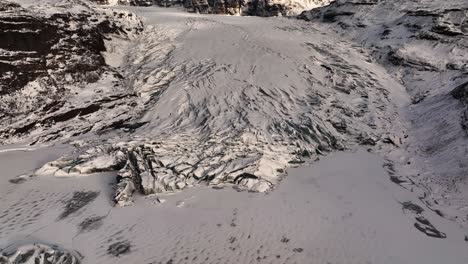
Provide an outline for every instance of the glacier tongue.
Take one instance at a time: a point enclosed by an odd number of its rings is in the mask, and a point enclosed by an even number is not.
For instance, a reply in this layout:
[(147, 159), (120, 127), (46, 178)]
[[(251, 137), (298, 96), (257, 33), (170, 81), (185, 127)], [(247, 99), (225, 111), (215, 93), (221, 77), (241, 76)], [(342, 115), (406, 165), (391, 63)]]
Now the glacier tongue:
[(73, 175), (120, 169), (120, 174), (116, 197), (117, 203), (128, 204), (132, 202), (131, 194), (136, 190), (145, 194), (179, 190), (203, 181), (213, 185), (236, 184), (239, 188), (263, 192), (271, 189), (278, 183), (286, 168), (333, 150), (346, 148), (356, 144), (369, 145), (389, 145), (388, 142), (402, 142), (404, 135), (393, 100), (399, 100), (404, 104), (403, 87), (389, 76), (385, 69), (373, 63), (366, 51), (347, 42), (337, 40), (335, 36), (316, 29), (304, 22), (282, 18), (272, 19), (213, 16), (177, 13), (170, 9), (146, 8), (128, 8), (145, 18), (146, 28), (133, 44), (121, 46), (127, 51), (119, 51), (115, 44), (105, 56), (117, 68), (128, 84), (139, 96), (135, 98), (135, 104), (144, 105), (144, 110), (133, 116), (133, 122), (140, 124), (121, 140), (122, 136), (112, 137), (112, 133), (102, 146), (92, 147), (84, 154), (49, 163), (35, 174)]

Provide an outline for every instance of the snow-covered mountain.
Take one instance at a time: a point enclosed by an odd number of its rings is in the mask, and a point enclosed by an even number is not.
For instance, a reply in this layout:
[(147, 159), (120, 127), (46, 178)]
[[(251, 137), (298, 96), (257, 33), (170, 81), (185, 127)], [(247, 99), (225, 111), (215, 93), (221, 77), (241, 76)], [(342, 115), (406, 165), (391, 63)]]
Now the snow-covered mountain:
[(330, 0), (153, 0), (91, 0), (98, 4), (116, 6), (121, 5), (144, 6), (158, 5), (160, 6), (167, 7), (176, 5), (181, 6), (192, 12), (202, 13), (229, 14), (233, 15), (238, 14), (261, 16), (293, 15), (309, 9), (327, 5), (332, 1)]

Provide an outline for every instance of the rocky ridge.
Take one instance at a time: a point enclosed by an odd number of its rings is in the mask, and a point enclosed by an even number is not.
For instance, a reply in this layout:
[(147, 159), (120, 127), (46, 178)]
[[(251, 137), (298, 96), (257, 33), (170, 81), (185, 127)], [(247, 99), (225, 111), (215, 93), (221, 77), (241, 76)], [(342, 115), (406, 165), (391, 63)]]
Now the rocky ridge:
[(252, 15), (257, 16), (276, 16), (281, 15), (286, 16), (298, 14), (300, 12), (312, 8), (323, 6), (329, 4), (332, 0), (157, 0), (153, 1), (147, 0), (94, 0), (97, 4), (112, 5), (121, 5), (144, 6), (158, 5), (162, 7), (177, 6), (183, 6), (187, 11), (208, 14)]

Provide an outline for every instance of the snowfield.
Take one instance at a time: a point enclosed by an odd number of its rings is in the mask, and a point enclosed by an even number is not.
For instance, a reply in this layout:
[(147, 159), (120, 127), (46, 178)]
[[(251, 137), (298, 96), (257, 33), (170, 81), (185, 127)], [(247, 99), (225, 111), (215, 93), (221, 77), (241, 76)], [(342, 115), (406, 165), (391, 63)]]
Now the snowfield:
[[(8, 177), (3, 177), (0, 186), (3, 195), (0, 205), (4, 210), (1, 215), (0, 244), (4, 253), (14, 252), (18, 246), (36, 243), (43, 245), (57, 245), (82, 263), (311, 263), (343, 263), (350, 264), (373, 263), (464, 263), (468, 261), (464, 231), (456, 223), (440, 217), (425, 207), (416, 195), (391, 182), (382, 166), (385, 161), (363, 150), (353, 153), (336, 153), (309, 166), (292, 169), (276, 190), (267, 195), (257, 193), (237, 192), (230, 187), (221, 190), (203, 186), (188, 189), (180, 193), (138, 196), (134, 206), (115, 207), (109, 202), (115, 182), (113, 174), (97, 174), (90, 177), (59, 178), (55, 177), (36, 178), (21, 184), (8, 183)], [(33, 169), (43, 161), (52, 159), (69, 150), (65, 145), (25, 152), (1, 153), (0, 160), (2, 168), (9, 168), (5, 176), (20, 174)], [(436, 230), (443, 233), (446, 238), (428, 236), (414, 227), (427, 221)], [(14, 165), (21, 157), (21, 166)]]
[[(29, 42), (38, 34), (52, 39), (41, 46), (1, 45), (0, 111), (2, 145), (0, 149), (0, 191), (5, 194), (0, 201), (0, 263), (30, 263), (47, 260), (52, 263), (466, 263), (468, 259), (467, 121), (468, 87), (468, 5), (463, 1), (335, 1), (330, 5), (302, 13), (298, 19), (287, 17), (256, 17), (192, 14), (177, 8), (139, 7), (98, 7), (88, 2), (52, 0), (40, 2), (16, 0), (22, 7), (1, 3), (0, 24), (11, 42), (21, 36)], [(25, 71), (35, 78), (30, 81), (22, 77)], [(28, 56), (35, 60), (25, 63)]]

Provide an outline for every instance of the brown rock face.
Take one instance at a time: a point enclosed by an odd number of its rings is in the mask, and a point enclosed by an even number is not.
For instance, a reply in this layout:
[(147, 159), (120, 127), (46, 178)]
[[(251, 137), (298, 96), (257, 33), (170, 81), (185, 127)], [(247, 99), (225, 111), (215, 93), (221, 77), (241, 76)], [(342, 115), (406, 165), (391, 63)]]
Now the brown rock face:
[(240, 14), (258, 16), (268, 16), (287, 15), (290, 8), (286, 5), (282, 3), (275, 3), (275, 1), (269, 0), (251, 0), (253, 1), (245, 0), (185, 0), (184, 5), (189, 11), (201, 13), (226, 14)]
[[(120, 0), (116, 2), (121, 5), (141, 6), (149, 6), (153, 5), (154, 1), (152, 0)], [(107, 5), (111, 3), (109, 0), (92, 0), (90, 1), (100, 5)]]
[[(24, 135), (37, 128), (46, 127), (90, 114), (101, 110), (100, 105), (89, 102), (81, 106), (74, 104), (66, 104), (67, 99), (79, 93), (69, 89), (80, 89), (88, 84), (95, 83), (101, 79), (104, 73), (119, 76), (106, 64), (102, 53), (106, 51), (105, 40), (109, 34), (116, 34), (123, 35), (142, 28), (127, 28), (118, 22), (124, 15), (109, 11), (100, 13), (84, 5), (80, 11), (69, 11), (65, 8), (57, 9), (52, 12), (44, 13), (33, 8), (24, 8), (17, 4), (0, 0), (0, 122), (3, 126), (0, 130), (0, 141), (5, 141), (12, 137)], [(114, 84), (115, 88), (121, 84)], [(82, 130), (88, 131), (89, 127)]]
[(242, 13), (242, 9), (245, 5), (245, 0), (185, 0), (184, 5), (189, 11), (201, 13), (225, 14), (229, 14), (233, 15)]
[[(299, 9), (309, 7), (308, 4), (314, 3), (318, 6), (328, 4), (331, 0), (292, 0), (288, 1), (268, 0), (119, 0), (116, 4), (121, 5), (145, 6), (156, 5), (163, 7), (168, 7), (176, 5), (184, 6), (189, 12), (194, 12), (204, 14), (226, 14), (235, 15), (240, 14), (256, 16), (266, 16), (291, 15), (293, 9)], [(98, 4), (109, 4), (109, 0), (91, 0)]]
[(58, 40), (56, 33), (57, 29), (54, 25), (46, 23), (45, 20), (30, 15), (18, 5), (10, 3), (6, 3), (0, 2), (0, 8), (2, 12), (0, 19), (0, 47), (2, 51), (0, 54), (0, 95), (13, 92), (46, 71), (46, 62), (45, 55), (49, 53), (51, 48)]
[[(0, 2), (0, 7), (3, 11), (0, 16), (0, 53), (0, 95), (12, 93), (21, 88), (30, 81), (45, 75), (50, 71), (65, 73), (81, 74), (91, 71), (95, 71), (104, 65), (104, 60), (100, 54), (105, 48), (102, 34), (118, 30), (107, 21), (100, 22), (89, 28), (81, 26), (91, 24), (91, 14), (83, 13), (73, 15), (69, 13), (51, 15), (51, 17), (39, 16), (17, 5), (6, 2)], [(76, 27), (71, 27), (71, 23), (78, 23)]]

